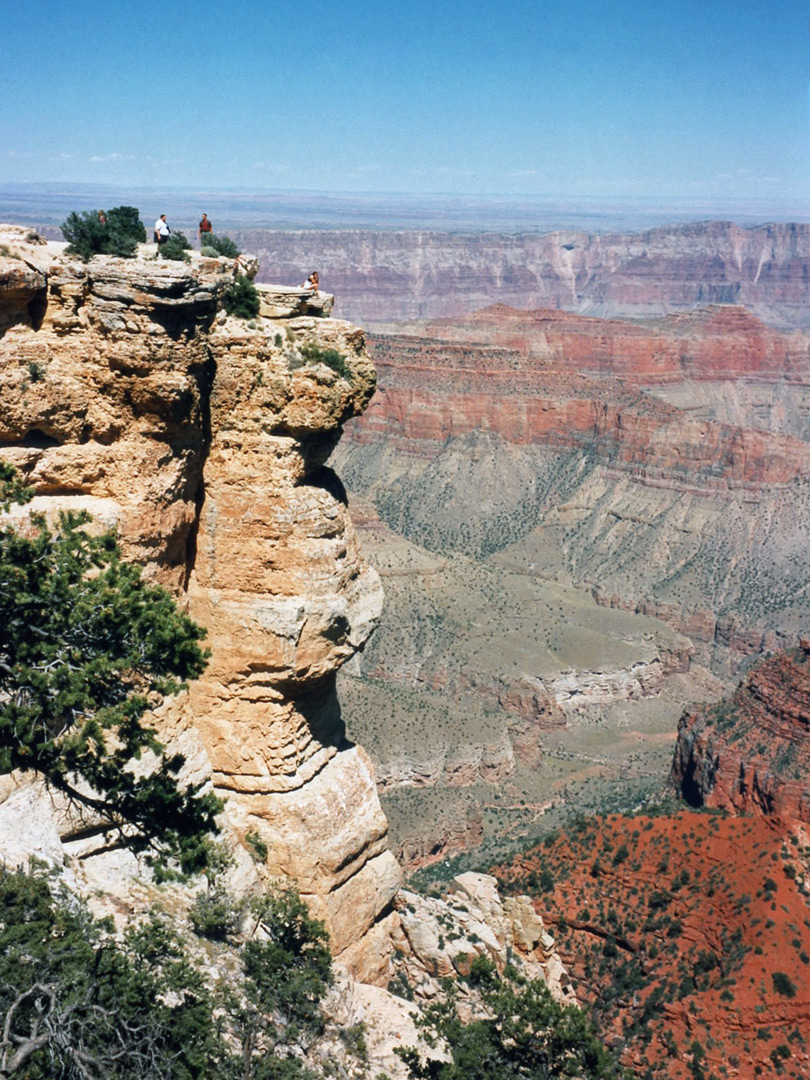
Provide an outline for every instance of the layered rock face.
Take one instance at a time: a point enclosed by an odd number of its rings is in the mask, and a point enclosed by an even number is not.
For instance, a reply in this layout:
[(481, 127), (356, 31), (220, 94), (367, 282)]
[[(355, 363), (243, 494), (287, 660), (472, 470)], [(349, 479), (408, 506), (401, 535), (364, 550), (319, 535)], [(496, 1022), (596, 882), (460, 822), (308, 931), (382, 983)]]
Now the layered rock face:
[(311, 266), (318, 266), (323, 280), (340, 295), (341, 313), (365, 323), (426, 319), (475, 311), (497, 301), (523, 308), (552, 308), (604, 316), (649, 316), (716, 303), (744, 304), (770, 322), (790, 326), (809, 326), (810, 225), (774, 224), (751, 228), (718, 221), (659, 228), (636, 234), (564, 232), (544, 234), (449, 233), (416, 231), (247, 231), (237, 234), (243, 248), (259, 253), (264, 280), (297, 280)]
[(434, 320), (424, 332), (441, 340), (493, 345), (530, 355), (555, 370), (563, 369), (603, 376), (617, 376), (636, 385), (653, 386), (692, 379), (701, 381), (746, 379), (777, 380), (806, 384), (810, 378), (807, 333), (800, 331), (783, 332), (769, 327), (745, 307), (733, 305), (708, 307), (644, 322), (588, 317), (560, 311), (515, 309), (501, 304), (478, 311), (466, 318)]
[(685, 714), (680, 721), (671, 777), (677, 788), (692, 805), (726, 809), (738, 814), (763, 814), (790, 825), (810, 824), (810, 641), (803, 639), (799, 647), (766, 659), (747, 675), (732, 698), (711, 708)]
[(379, 439), (407, 441), (410, 453), (432, 457), (442, 441), (483, 429), (499, 435), (511, 445), (543, 445), (557, 450), (588, 449), (616, 469), (633, 471), (641, 465), (650, 478), (709, 489), (784, 483), (804, 473), (808, 462), (808, 444), (797, 438), (694, 419), (684, 412), (632, 387), (644, 377), (637, 374), (610, 382), (573, 370), (561, 371), (568, 354), (551, 368), (533, 356), (496, 348), (391, 336), (371, 339), (382, 390), (362, 424), (351, 434), (352, 441)]
[[(141, 563), (149, 576), (167, 586), (207, 630), (212, 659), (204, 676), (161, 720), (161, 730), (181, 745), (203, 740), (192, 767), (228, 799), (226, 817), (237, 837), (255, 832), (268, 848), (265, 873), (294, 877), (316, 915), (326, 921), (336, 950), (361, 977), (384, 977), (390, 903), (399, 882), (368, 758), (347, 742), (335, 689), (336, 670), (362, 646), (379, 618), (383, 596), (378, 577), (359, 553), (340, 480), (324, 465), (346, 419), (363, 411), (374, 391), (374, 373), (359, 329), (326, 316), (332, 300), (292, 290), (262, 289), (262, 314), (250, 325), (226, 316), (220, 301), (235, 272), (226, 260), (195, 260), (191, 265), (98, 257), (86, 265), (66, 259), (59, 245), (30, 245), (21, 231), (0, 228), (12, 255), (0, 259), (0, 448), (34, 488), (39, 509), (87, 508), (100, 525), (116, 527), (126, 556)], [(343, 375), (298, 350), (306, 342), (346, 357)]]
[[(740, 656), (784, 645), (801, 630), (810, 611), (805, 603), (806, 524), (809, 520), (810, 382), (806, 334), (774, 332), (745, 310), (729, 307), (673, 316), (644, 325), (542, 311), (522, 312), (496, 307), (463, 319), (436, 322), (419, 336), (400, 334), (372, 336), (371, 347), (379, 370), (380, 392), (337, 455), (350, 487), (372, 497), (386, 524), (425, 544), (487, 555), (501, 550), (511, 563), (541, 574), (569, 574), (602, 604), (661, 617), (702, 646), (701, 659), (732, 673)], [(392, 481), (383, 484), (383, 463)]]

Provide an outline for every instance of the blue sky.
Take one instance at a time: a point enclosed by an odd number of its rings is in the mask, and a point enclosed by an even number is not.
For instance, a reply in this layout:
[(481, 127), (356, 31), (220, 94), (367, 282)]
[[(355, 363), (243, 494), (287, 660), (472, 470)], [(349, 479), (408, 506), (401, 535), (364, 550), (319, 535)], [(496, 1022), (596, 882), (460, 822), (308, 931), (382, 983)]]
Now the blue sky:
[(789, 0), (726, 0), (502, 1), (344, 0), (340, 3), (294, 3), (281, 0), (127, 2), (87, 0), (31, 0), (4, 8), (0, 73), (0, 182), (45, 181), (220, 188), (539, 195), (555, 197), (642, 197), (788, 200), (810, 196), (810, 4)]

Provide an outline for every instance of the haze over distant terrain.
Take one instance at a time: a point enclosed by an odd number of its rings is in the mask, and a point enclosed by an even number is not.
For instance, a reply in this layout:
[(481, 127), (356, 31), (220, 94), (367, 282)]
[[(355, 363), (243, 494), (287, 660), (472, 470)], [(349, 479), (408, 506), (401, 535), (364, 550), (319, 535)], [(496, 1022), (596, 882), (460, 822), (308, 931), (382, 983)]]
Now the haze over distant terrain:
[(0, 177), (0, 220), (57, 228), (72, 210), (85, 211), (122, 204), (139, 206), (146, 221), (165, 211), (173, 227), (194, 230), (204, 209), (218, 230), (327, 230), (344, 229), (500, 232), (545, 232), (564, 229), (598, 232), (611, 230), (634, 231), (681, 222), (723, 219), (751, 225), (774, 221), (810, 222), (810, 197), (780, 198), (653, 197), (554, 198), (546, 196), (322, 192), (310, 191), (141, 186), (123, 184), (4, 182)]

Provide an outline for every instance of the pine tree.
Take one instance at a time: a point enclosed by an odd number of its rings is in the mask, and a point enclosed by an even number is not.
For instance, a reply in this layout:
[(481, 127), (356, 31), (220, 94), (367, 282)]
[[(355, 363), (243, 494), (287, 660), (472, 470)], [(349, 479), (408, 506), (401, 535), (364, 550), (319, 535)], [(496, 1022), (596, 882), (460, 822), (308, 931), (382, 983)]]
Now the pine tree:
[[(122, 561), (116, 539), (110, 532), (92, 536), (85, 527), (90, 519), (87, 513), (67, 512), (52, 529), (42, 514), (30, 513), (22, 526), (0, 525), (0, 772), (35, 771), (50, 785), (92, 811), (134, 851), (145, 852), (152, 863), (162, 866), (167, 857), (178, 859), (184, 872), (202, 867), (206, 860), (205, 834), (215, 829), (214, 819), (221, 806), (218, 799), (191, 786), (180, 789), (177, 777), (184, 761), (181, 755), (165, 756), (153, 728), (142, 722), (146, 712), (201, 673), (207, 661), (199, 643), (205, 632), (177, 609), (168, 592), (143, 580), (140, 568)], [(12, 500), (22, 504), (29, 496), (12, 469), (0, 462), (0, 507), (7, 510)], [(158, 755), (156, 768), (145, 776), (136, 775), (130, 767), (146, 749)]]

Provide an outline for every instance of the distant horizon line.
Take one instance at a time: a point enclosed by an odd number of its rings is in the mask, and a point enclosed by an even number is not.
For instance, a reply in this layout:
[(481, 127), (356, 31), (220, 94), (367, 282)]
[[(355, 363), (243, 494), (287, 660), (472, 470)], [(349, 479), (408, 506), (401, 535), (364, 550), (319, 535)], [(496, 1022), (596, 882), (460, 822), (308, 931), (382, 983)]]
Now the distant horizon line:
[(71, 211), (91, 212), (123, 204), (137, 206), (148, 227), (159, 213), (167, 213), (172, 228), (195, 232), (200, 213), (206, 211), (218, 231), (346, 231), (516, 235), (561, 232), (604, 234), (613, 232), (640, 233), (654, 229), (721, 221), (748, 228), (778, 225), (810, 225), (810, 199), (756, 198), (710, 198), (695, 195), (669, 196), (594, 195), (584, 196), (406, 192), (351, 192), (332, 190), (233, 187), (216, 189), (67, 181), (0, 181), (0, 221), (47, 229), (59, 228)]
[(259, 196), (383, 201), (387, 199), (406, 200), (452, 201), (457, 200), (486, 202), (499, 201), (514, 203), (555, 203), (569, 208), (592, 204), (621, 205), (650, 205), (738, 207), (753, 206), (803, 206), (810, 213), (810, 195), (781, 197), (751, 196), (598, 194), (569, 195), (552, 193), (478, 192), (407, 191), (393, 190), (388, 191), (271, 187), (241, 185), (224, 187), (193, 184), (174, 184), (124, 183), (112, 181), (28, 181), (0, 179), (0, 191), (12, 192), (19, 189), (60, 191), (128, 191), (221, 196)]

